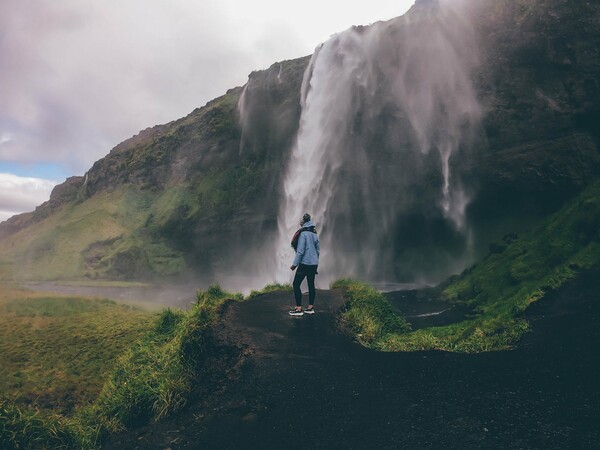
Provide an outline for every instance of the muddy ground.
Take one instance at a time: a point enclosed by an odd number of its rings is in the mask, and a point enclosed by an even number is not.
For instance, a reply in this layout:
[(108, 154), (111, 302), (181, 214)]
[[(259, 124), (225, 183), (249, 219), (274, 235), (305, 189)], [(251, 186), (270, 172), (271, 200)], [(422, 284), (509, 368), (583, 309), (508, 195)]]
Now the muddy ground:
[(513, 351), (468, 355), (439, 352), (383, 353), (366, 350), (336, 330), (335, 311), (343, 301), (337, 291), (319, 291), (317, 315), (292, 318), (286, 314), (291, 299), (289, 293), (270, 293), (244, 303), (230, 303), (218, 333), (220, 340), (243, 354), (242, 365), (226, 377), (199, 382), (196, 397), (183, 412), (160, 423), (141, 427), (112, 437), (103, 447), (109, 449), (398, 449), (489, 449), (575, 449), (596, 448), (600, 439), (600, 392), (598, 370), (600, 366), (600, 276), (596, 272), (554, 294), (527, 312), (534, 330)]

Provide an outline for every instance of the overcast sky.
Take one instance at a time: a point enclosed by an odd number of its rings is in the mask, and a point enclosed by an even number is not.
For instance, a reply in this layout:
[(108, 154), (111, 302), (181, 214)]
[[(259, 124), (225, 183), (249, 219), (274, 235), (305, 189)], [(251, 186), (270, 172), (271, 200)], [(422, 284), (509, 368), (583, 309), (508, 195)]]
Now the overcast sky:
[(268, 68), (274, 62), (311, 54), (316, 46), (333, 34), (354, 25), (367, 24), (402, 15), (415, 0), (307, 0), (303, 2), (220, 0), (0, 0), (0, 221), (18, 213), (32, 210), (47, 199), (53, 186), (69, 176), (83, 174), (114, 146), (145, 128), (179, 118), (233, 87), (244, 85), (251, 70)]

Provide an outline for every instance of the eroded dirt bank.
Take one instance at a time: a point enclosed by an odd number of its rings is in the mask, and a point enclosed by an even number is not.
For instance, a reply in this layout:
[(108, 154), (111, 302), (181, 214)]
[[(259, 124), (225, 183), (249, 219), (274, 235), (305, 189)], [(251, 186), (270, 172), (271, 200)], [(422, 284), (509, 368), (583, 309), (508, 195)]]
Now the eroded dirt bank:
[(175, 449), (255, 449), (308, 448), (312, 449), (483, 448), (594, 448), (600, 437), (597, 420), (600, 415), (600, 393), (596, 368), (600, 366), (600, 300), (597, 272), (562, 290), (528, 313), (535, 330), (513, 351), (471, 355), (428, 352), (394, 354), (373, 352), (359, 346), (336, 330), (334, 310), (343, 302), (338, 291), (319, 291), (317, 315), (294, 318), (287, 316), (290, 294), (270, 293), (244, 303), (230, 303), (216, 335), (221, 342), (237, 346), (243, 353), (243, 362), (231, 379), (209, 379), (199, 383), (198, 395), (184, 412), (167, 420), (112, 437), (104, 448)]

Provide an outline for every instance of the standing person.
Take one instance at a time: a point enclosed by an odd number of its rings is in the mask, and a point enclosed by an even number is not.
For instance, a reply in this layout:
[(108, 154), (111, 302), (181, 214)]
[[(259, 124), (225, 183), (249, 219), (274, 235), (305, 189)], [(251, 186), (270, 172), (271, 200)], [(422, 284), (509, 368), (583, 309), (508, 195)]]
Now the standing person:
[[(297, 269), (293, 283), (293, 287), (296, 305), (295, 309), (288, 312), (293, 316), (301, 316), (304, 314), (314, 314), (314, 304), (316, 292), (314, 283), (319, 261), (320, 249), (320, 242), (314, 225), (309, 214), (304, 214), (300, 224), (302, 228), (296, 232), (292, 241), (292, 247), (297, 251), (292, 265), (290, 268), (292, 271)], [(302, 307), (302, 294), (300, 286), (306, 276), (309, 292), (309, 300), (307, 309), (303, 312)]]

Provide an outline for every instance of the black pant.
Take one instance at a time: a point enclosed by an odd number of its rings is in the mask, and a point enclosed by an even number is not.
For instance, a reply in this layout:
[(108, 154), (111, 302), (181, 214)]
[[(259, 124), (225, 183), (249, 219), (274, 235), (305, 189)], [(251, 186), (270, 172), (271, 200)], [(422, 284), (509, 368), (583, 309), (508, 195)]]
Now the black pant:
[(306, 276), (309, 292), (309, 305), (314, 305), (315, 296), (316, 296), (315, 284), (314, 284), (317, 266), (306, 266), (301, 264), (298, 268), (293, 281), (293, 287), (296, 304), (297, 307), (300, 307), (302, 303), (302, 294), (300, 286)]

